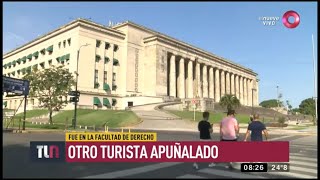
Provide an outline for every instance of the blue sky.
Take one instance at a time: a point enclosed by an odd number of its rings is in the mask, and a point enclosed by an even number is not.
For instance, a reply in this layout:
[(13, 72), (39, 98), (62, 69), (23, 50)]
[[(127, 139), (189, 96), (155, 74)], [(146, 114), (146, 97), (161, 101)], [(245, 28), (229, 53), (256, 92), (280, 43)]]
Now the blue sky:
[[(283, 95), (282, 101), (289, 100), (293, 107), (298, 107), (301, 101), (314, 95), (314, 81), (311, 34), (314, 34), (315, 44), (315, 51), (317, 47), (317, 2), (302, 2), (298, 3), (290, 2), (281, 3), (269, 2), (258, 3), (246, 2), (133, 2), (93, 2), (5, 2), (3, 8), (3, 49), (5, 53), (33, 39), (65, 24), (79, 17), (84, 18), (90, 18), (95, 22), (107, 25), (109, 21), (118, 22), (129, 20), (163, 33), (206, 50), (252, 69), (259, 74), (260, 84), (260, 102), (267, 99), (276, 98), (277, 94), (276, 86), (279, 85), (279, 90)], [(290, 9), (299, 13), (301, 20), (299, 26), (293, 29), (286, 28), (281, 21), (283, 14)], [(275, 26), (266, 26), (258, 19), (263, 16), (274, 17), (280, 17)]]

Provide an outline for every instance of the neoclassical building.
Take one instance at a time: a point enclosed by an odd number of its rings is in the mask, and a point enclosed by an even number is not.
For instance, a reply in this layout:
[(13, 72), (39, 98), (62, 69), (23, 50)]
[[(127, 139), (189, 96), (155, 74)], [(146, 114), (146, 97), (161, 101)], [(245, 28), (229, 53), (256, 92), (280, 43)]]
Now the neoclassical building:
[[(21, 79), (27, 71), (31, 71), (35, 68), (42, 69), (61, 64), (76, 76), (77, 60), (77, 54), (79, 50), (78, 67), (78, 89), (81, 94), (79, 100), (79, 108), (112, 109), (125, 109), (126, 107), (173, 100), (191, 103), (191, 99), (204, 100), (214, 102), (219, 102), (220, 98), (226, 94), (234, 94), (239, 98), (242, 105), (249, 106), (258, 106), (259, 89), (257, 74), (250, 69), (237, 64), (196, 47), (163, 34), (129, 21), (112, 26), (106, 26), (83, 19), (77, 19), (22, 46), (3, 55), (3, 75)], [(7, 108), (17, 109), (23, 97), (4, 97)], [(38, 102), (36, 98), (28, 100), (28, 109), (37, 108)], [(73, 103), (69, 103), (64, 109), (73, 109)], [(68, 100), (67, 96), (60, 99)]]

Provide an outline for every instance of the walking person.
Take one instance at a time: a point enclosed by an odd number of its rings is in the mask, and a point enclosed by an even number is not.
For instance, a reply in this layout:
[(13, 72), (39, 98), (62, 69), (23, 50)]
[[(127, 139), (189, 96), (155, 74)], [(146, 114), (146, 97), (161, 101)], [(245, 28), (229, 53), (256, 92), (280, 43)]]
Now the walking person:
[[(239, 132), (239, 124), (235, 117), (235, 111), (233, 110), (228, 110), (227, 115), (227, 117), (223, 118), (223, 119), (220, 124), (220, 140), (223, 141), (228, 141), (233, 142), (238, 140)], [(233, 168), (232, 165), (231, 161), (228, 165), (224, 167), (228, 168)]]
[(248, 138), (250, 133), (251, 133), (251, 141), (263, 141), (263, 139), (262, 132), (263, 132), (265, 136), (265, 139), (267, 142), (268, 138), (268, 132), (267, 132), (265, 124), (263, 123), (259, 120), (259, 116), (258, 114), (254, 114), (252, 123), (249, 124), (245, 137), (244, 141), (247, 141)]
[[(211, 133), (213, 133), (213, 124), (211, 124), (207, 121), (209, 121), (209, 112), (205, 111), (207, 112), (203, 112), (203, 120), (201, 120), (198, 124), (198, 129), (200, 137), (200, 141), (211, 141)], [(193, 166), (195, 169), (199, 169), (199, 165), (196, 163), (194, 163)], [(209, 167), (211, 167), (215, 166), (215, 163), (211, 163), (210, 162)]]

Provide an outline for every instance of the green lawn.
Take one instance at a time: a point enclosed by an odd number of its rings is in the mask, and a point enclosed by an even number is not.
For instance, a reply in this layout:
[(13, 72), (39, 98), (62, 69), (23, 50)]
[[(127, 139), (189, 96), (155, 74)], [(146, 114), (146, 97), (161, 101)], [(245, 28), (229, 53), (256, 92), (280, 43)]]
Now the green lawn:
[[(107, 122), (107, 127), (124, 127), (128, 126), (133, 125), (139, 122), (139, 118), (131, 111), (124, 111), (118, 110), (120, 111), (110, 110), (96, 110), (82, 109), (78, 109), (77, 114), (77, 125), (86, 126), (91, 126), (102, 127)], [(74, 110), (67, 110), (59, 113), (53, 117), (53, 121), (54, 125), (43, 124), (41, 125), (37, 124), (33, 124), (29, 122), (26, 122), (26, 128), (35, 128), (56, 129), (64, 129), (65, 127), (66, 118), (68, 118), (69, 127), (72, 123), (72, 119), (74, 115)], [(19, 122), (18, 118), (16, 117), (14, 122), (14, 126), (17, 127), (19, 126), (18, 122)], [(22, 122), (21, 125), (22, 127)]]
[[(168, 112), (178, 116), (184, 119), (194, 120), (194, 115), (193, 111), (175, 111), (169, 110)], [(226, 113), (214, 113), (210, 112), (209, 121), (211, 123), (217, 123), (221, 122), (221, 121), (226, 115)], [(239, 123), (247, 123), (251, 120), (249, 120), (249, 115), (245, 114), (236, 114), (236, 119), (237, 119)], [(202, 112), (196, 112), (195, 115), (195, 120), (198, 121), (202, 120), (203, 119), (202, 114)], [(272, 120), (270, 119), (265, 119), (265, 122), (270, 121)]]
[[(38, 117), (41, 116), (46, 115), (50, 112), (48, 110), (44, 109), (39, 109), (35, 110), (28, 110), (26, 113), (26, 118)], [(20, 113), (16, 114), (16, 116), (17, 118), (25, 116), (24, 115), (23, 111), (22, 113)]]
[[(129, 111), (124, 111), (118, 110), (120, 111), (110, 110), (97, 110), (79, 109), (77, 112), (77, 125), (90, 126), (102, 127), (104, 125), (103, 124), (107, 123), (107, 126), (112, 127), (121, 127), (133, 125), (139, 121), (139, 119), (133, 112)], [(71, 124), (74, 115), (74, 111), (72, 110), (66, 110), (54, 116), (53, 117), (53, 122), (56, 123), (65, 123), (66, 119), (67, 117), (68, 119), (68, 124)]]

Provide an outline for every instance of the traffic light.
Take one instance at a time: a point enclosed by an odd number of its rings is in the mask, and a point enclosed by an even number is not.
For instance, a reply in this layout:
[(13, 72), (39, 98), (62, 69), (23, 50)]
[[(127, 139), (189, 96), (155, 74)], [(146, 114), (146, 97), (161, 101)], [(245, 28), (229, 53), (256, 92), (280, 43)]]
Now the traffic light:
[(70, 97), (69, 101), (72, 102), (79, 102), (79, 100), (80, 92), (78, 91), (71, 91), (67, 94), (70, 96), (73, 96), (71, 97)]

